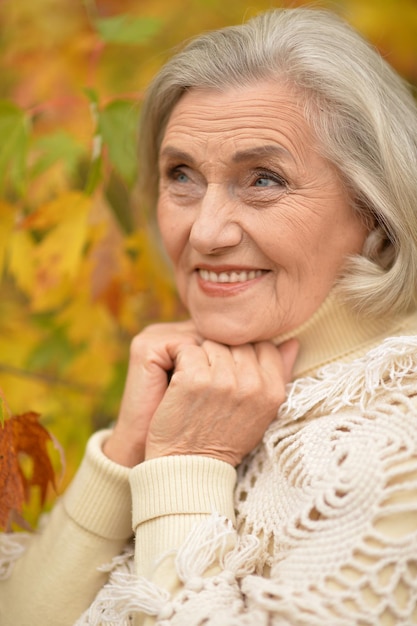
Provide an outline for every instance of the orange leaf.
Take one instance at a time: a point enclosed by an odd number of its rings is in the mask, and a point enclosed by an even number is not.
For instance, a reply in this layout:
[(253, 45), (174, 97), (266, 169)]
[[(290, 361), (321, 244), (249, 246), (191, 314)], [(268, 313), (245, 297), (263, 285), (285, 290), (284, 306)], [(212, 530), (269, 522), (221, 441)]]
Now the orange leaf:
[[(4, 425), (0, 430), (0, 528), (7, 529), (15, 512), (21, 513), (24, 502), (28, 500), (30, 488), (34, 486), (39, 486), (41, 494), (41, 502), (44, 503), (49, 483), (55, 487), (55, 479), (54, 470), (47, 451), (47, 442), (53, 440), (48, 432), (39, 422), (39, 415), (33, 412), (28, 412), (21, 415), (11, 417), (5, 421)], [(21, 465), (21, 455), (27, 455), (32, 460), (32, 469), (31, 476), (26, 476)]]

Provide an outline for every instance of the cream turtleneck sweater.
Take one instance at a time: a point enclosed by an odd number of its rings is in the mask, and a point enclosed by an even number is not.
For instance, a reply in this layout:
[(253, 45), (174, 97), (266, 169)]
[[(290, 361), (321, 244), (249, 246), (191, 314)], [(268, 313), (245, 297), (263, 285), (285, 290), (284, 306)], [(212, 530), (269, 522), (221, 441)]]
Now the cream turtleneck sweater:
[(321, 306), (310, 319), (295, 330), (279, 336), (273, 341), (278, 345), (288, 339), (296, 337), (300, 344), (299, 355), (293, 371), (294, 378), (311, 375), (319, 368), (327, 364), (337, 361), (345, 362), (362, 356), (372, 347), (378, 344), (386, 337), (407, 334), (414, 334), (417, 330), (417, 312), (401, 315), (376, 318), (361, 315), (354, 312), (338, 298), (337, 294), (332, 292)]
[[(9, 537), (0, 542), (0, 562), (5, 578), (0, 584), (0, 623), (9, 626), (71, 626), (85, 610), (78, 624), (109, 623), (95, 620), (102, 610), (119, 612), (112, 624), (124, 624), (122, 613), (136, 607), (152, 615), (159, 615), (162, 624), (188, 626), (195, 623), (189, 616), (201, 608), (203, 617), (221, 626), (255, 624), (316, 624), (333, 626), (356, 623), (343, 616), (323, 592), (314, 594), (311, 580), (302, 592), (293, 581), (304, 579), (294, 556), (298, 549), (286, 534), (277, 553), (265, 544), (268, 533), (280, 535), (280, 523), (285, 527), (282, 510), (271, 526), (258, 507), (271, 507), (271, 486), (278, 479), (281, 495), (290, 489), (291, 466), (284, 466), (278, 478), (274, 472), (281, 462), (270, 465), (274, 446), (279, 447), (285, 432), (286, 442), (309, 430), (302, 425), (318, 423), (325, 417), (315, 405), (325, 406), (339, 379), (349, 381), (360, 369), (364, 376), (372, 363), (365, 355), (371, 350), (377, 350), (384, 338), (417, 335), (417, 313), (376, 320), (356, 316), (332, 294), (310, 320), (293, 333), (276, 339), (277, 344), (294, 335), (299, 340), (300, 349), (294, 372), (294, 381), (280, 419), (267, 432), (263, 443), (237, 472), (232, 466), (214, 459), (191, 456), (161, 458), (146, 462), (132, 469), (116, 465), (104, 456), (101, 449), (108, 432), (102, 431), (91, 438), (82, 464), (70, 487), (57, 504), (41, 532), (33, 536)], [(131, 556), (117, 558), (132, 533), (132, 527), (135, 538), (135, 577), (124, 577), (120, 570), (131, 571)], [(370, 411), (362, 393), (360, 403), (352, 391), (342, 410), (342, 414), (356, 406), (356, 419), (364, 419), (358, 408)], [(97, 569), (116, 556), (112, 586), (101, 591), (95, 603), (93, 598), (107, 580), (109, 569)], [(406, 340), (398, 339), (398, 344), (407, 348), (404, 358), (410, 369), (415, 367), (417, 344), (408, 349)], [(327, 582), (336, 594), (346, 593), (345, 603), (359, 601), (350, 597), (335, 574)], [(279, 593), (283, 601), (268, 609), (265, 595)], [(417, 621), (362, 621), (371, 624), (415, 624)], [(224, 598), (234, 598), (230, 610), (219, 599), (220, 590), (226, 590)], [(280, 587), (281, 568), (290, 581), (288, 590)], [(319, 449), (313, 448), (302, 463), (303, 471)], [(411, 482), (416, 481), (415, 468), (404, 463)], [(311, 523), (308, 519), (291, 532), (302, 537), (301, 529)], [(393, 371), (397, 347), (395, 342), (389, 369)], [(308, 603), (306, 619), (302, 608), (296, 607), (298, 601)], [(416, 501), (408, 507), (417, 517), (417, 486)], [(12, 563), (23, 546), (25, 550), (12, 569)], [(413, 545), (417, 548), (417, 528), (413, 528)], [(417, 394), (417, 374), (414, 368), (412, 379)], [(417, 418), (414, 412), (413, 433), (417, 430)], [(217, 585), (217, 593), (209, 590), (210, 584)], [(357, 577), (352, 574), (353, 585), (359, 586)], [(279, 587), (262, 587), (272, 582)], [(410, 591), (397, 586), (402, 594)], [(288, 560), (281, 560), (288, 549)], [(316, 375), (323, 366), (325, 374)], [(348, 559), (345, 567), (353, 567)]]

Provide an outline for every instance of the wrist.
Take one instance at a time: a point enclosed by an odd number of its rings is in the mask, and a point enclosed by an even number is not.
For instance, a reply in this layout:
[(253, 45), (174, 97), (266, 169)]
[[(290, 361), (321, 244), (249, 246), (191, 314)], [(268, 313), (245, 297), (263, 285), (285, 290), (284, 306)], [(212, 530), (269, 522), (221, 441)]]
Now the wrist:
[(103, 452), (107, 458), (120, 465), (127, 467), (133, 467), (143, 462), (144, 458), (144, 445), (140, 443), (135, 443), (131, 436), (122, 436), (115, 430), (114, 430), (103, 446)]

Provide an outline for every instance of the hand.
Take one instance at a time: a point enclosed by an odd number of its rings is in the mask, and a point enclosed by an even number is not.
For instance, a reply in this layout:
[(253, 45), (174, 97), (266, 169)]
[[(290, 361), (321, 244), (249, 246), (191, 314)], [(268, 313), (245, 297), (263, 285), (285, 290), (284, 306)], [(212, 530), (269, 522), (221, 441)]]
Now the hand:
[(210, 341), (204, 341), (202, 345), (190, 344), (180, 346), (175, 363), (175, 370), (169, 386), (150, 423), (146, 446), (146, 459), (170, 455), (203, 455), (225, 461), (235, 466), (259, 443), (266, 429), (276, 416), (278, 408), (285, 398), (285, 386), (290, 380), (299, 345), (294, 339), (278, 347), (267, 341), (235, 347), (229, 347)]
[(165, 393), (168, 386), (168, 380), (167, 373), (173, 370), (179, 349), (191, 346), (195, 347), (203, 341), (198, 335), (192, 321), (167, 324), (157, 324), (150, 326), (134, 338), (131, 345), (129, 365), (125, 387), (118, 419), (114, 430), (104, 446), (104, 453), (112, 460), (123, 465), (131, 467), (143, 461), (145, 452), (145, 444), (150, 422)]

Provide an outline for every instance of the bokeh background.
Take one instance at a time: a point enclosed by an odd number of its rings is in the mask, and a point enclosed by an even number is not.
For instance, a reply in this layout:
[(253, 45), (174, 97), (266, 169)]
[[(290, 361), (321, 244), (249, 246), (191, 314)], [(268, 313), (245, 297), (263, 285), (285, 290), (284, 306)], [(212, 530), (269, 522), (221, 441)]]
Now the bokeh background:
[[(137, 122), (143, 91), (153, 75), (181, 41), (205, 30), (240, 22), (267, 8), (309, 5), (303, 1), (218, 0), (0, 0), (0, 389), (14, 415), (31, 410), (40, 413), (42, 422), (65, 449), (66, 466), (60, 468), (60, 454), (53, 458), (61, 477), (59, 490), (63, 489), (74, 474), (91, 431), (110, 425), (116, 416), (126, 369), (130, 338), (150, 321), (176, 319), (184, 315), (152, 229), (147, 207), (140, 206), (134, 187), (137, 169), (135, 146)], [(338, 0), (313, 3), (339, 13), (363, 33), (410, 83), (417, 84), (417, 0)], [(32, 523), (40, 512), (39, 496), (34, 492), (25, 514)]]

